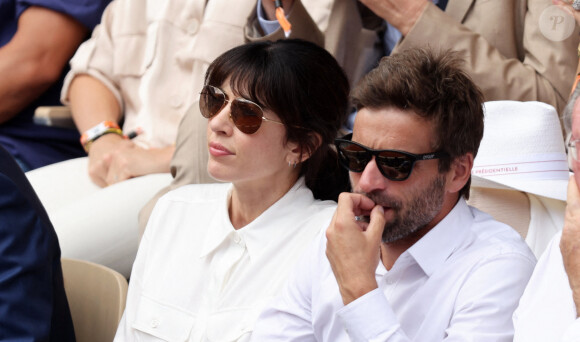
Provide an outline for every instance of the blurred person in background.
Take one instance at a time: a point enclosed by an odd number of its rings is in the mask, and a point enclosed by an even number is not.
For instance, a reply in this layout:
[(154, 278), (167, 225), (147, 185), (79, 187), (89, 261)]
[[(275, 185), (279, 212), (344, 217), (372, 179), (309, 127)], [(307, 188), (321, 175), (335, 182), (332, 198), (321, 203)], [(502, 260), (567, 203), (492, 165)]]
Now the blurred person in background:
[(75, 338), (73, 324), (64, 287), (58, 239), (47, 214), (23, 172), (8, 152), (0, 146), (0, 341), (31, 341), (74, 342)]
[[(188, 164), (196, 176), (190, 183), (216, 182), (207, 174), (206, 123), (197, 113), (199, 94), (203, 85), (203, 76), (209, 64), (223, 52), (252, 39), (270, 40), (279, 37), (278, 33), (246, 35), (244, 29), (249, 16), (255, 16), (259, 9), (255, 0), (232, 1), (220, 0), (176, 0), (166, 1), (116, 0), (109, 5), (90, 40), (81, 45), (71, 62), (71, 69), (62, 88), (62, 100), (69, 105), (79, 132), (83, 133), (83, 143), (89, 157), (67, 161), (31, 171), (27, 175), (46, 208), (60, 239), (63, 256), (93, 261), (113, 268), (128, 277), (138, 246), (138, 213), (148, 200), (171, 181), (170, 163), (175, 147), (178, 124), (188, 111), (195, 124), (186, 133), (195, 143), (187, 153)], [(290, 37), (303, 37), (322, 45), (322, 35), (305, 29), (317, 26), (311, 22), (304, 26), (295, 22)], [(285, 9), (289, 19), (307, 10), (302, 5)]]
[(578, 186), (580, 182), (580, 163), (578, 153), (580, 145), (580, 86), (574, 90), (569, 102), (562, 115), (563, 120), (567, 134), (568, 158), (570, 168), (574, 173), (569, 179), (563, 229), (554, 236), (540, 259), (521, 299), (519, 306), (514, 315), (514, 321), (516, 332), (514, 341), (520, 342), (537, 341), (555, 341), (570, 342), (580, 340), (580, 319), (578, 319), (580, 311), (580, 190)]
[(80, 2), (49, 0), (0, 0), (0, 94), (0, 144), (15, 157), (22, 169), (26, 171), (61, 161), (86, 155), (78, 141), (80, 134), (72, 129), (35, 124), (33, 120), (35, 109), (40, 106), (51, 106), (60, 105), (60, 91), (64, 77), (68, 69), (68, 62), (82, 42), (99, 21), (105, 7), (111, 0), (93, 0)]

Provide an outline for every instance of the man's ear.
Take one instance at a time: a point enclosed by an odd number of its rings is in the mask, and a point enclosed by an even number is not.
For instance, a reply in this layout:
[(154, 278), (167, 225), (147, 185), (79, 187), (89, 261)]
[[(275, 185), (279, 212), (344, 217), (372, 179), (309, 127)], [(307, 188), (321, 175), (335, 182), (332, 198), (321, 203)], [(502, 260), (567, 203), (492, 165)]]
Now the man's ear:
[(313, 132), (308, 133), (309, 144), (300, 144), (296, 142), (288, 142), (287, 146), (289, 150), (287, 160), (290, 163), (301, 163), (307, 160), (320, 146), (322, 142), (322, 139), (319, 133)]
[(447, 184), (447, 190), (452, 193), (459, 192), (463, 188), (470, 178), (474, 159), (473, 154), (470, 152), (462, 156), (456, 158), (452, 161), (450, 169), (448, 173)]

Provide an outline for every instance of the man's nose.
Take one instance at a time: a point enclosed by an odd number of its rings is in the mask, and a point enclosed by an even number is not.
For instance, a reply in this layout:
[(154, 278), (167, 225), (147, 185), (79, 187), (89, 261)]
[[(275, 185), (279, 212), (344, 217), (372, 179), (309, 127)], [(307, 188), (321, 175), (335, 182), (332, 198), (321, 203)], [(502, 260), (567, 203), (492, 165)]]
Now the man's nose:
[(378, 190), (384, 190), (386, 186), (387, 180), (380, 172), (376, 163), (376, 159), (374, 156), (365, 167), (359, 178), (358, 186), (362, 192), (369, 193)]

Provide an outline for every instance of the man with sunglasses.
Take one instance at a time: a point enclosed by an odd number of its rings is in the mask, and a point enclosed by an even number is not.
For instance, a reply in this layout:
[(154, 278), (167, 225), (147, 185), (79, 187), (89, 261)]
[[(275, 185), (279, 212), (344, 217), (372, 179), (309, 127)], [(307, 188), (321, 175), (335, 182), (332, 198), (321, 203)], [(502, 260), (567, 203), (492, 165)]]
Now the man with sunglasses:
[(563, 229), (553, 237), (550, 243), (540, 258), (514, 315), (515, 334), (514, 342), (539, 341), (580, 341), (580, 187), (580, 159), (578, 154), (580, 145), (580, 86), (577, 85), (562, 115), (562, 119), (567, 136), (568, 160), (569, 169), (575, 172), (569, 179), (567, 190), (567, 201)]
[(253, 335), (253, 341), (315, 340), (320, 341), (512, 341), (513, 335), (512, 314), (535, 265), (534, 256), (516, 231), (466, 204), (469, 192), (471, 168), (483, 134), (482, 94), (463, 70), (458, 55), (450, 52), (437, 54), (421, 49), (412, 49), (383, 59), (353, 91), (353, 101), (358, 110), (352, 135), (336, 140), (341, 162), (350, 172), (352, 192), (340, 194), (336, 212), (326, 232), (302, 259), (282, 294), (262, 313)]

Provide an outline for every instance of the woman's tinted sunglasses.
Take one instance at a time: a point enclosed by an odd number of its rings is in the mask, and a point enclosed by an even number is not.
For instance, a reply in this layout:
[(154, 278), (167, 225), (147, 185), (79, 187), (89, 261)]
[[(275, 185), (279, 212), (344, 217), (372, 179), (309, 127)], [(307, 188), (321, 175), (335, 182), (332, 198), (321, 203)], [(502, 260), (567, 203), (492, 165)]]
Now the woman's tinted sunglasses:
[(278, 121), (272, 120), (264, 117), (262, 108), (257, 104), (251, 101), (241, 98), (237, 98), (229, 101), (226, 94), (220, 89), (214, 86), (209, 85), (205, 85), (200, 94), (200, 109), (202, 116), (209, 119), (216, 115), (226, 106), (228, 102), (231, 102), (230, 117), (237, 128), (242, 132), (246, 134), (253, 134), (259, 129), (263, 121), (267, 121), (283, 125), (283, 123)]
[(397, 181), (402, 181), (408, 178), (412, 171), (415, 162), (424, 160), (439, 159), (448, 155), (444, 152), (436, 152), (418, 155), (407, 152), (395, 150), (378, 150), (372, 149), (358, 143), (351, 141), (352, 134), (348, 134), (342, 138), (335, 139), (335, 144), (337, 148), (340, 163), (348, 170), (357, 173), (362, 172), (371, 160), (373, 156), (380, 172), (383, 176), (390, 180)]

